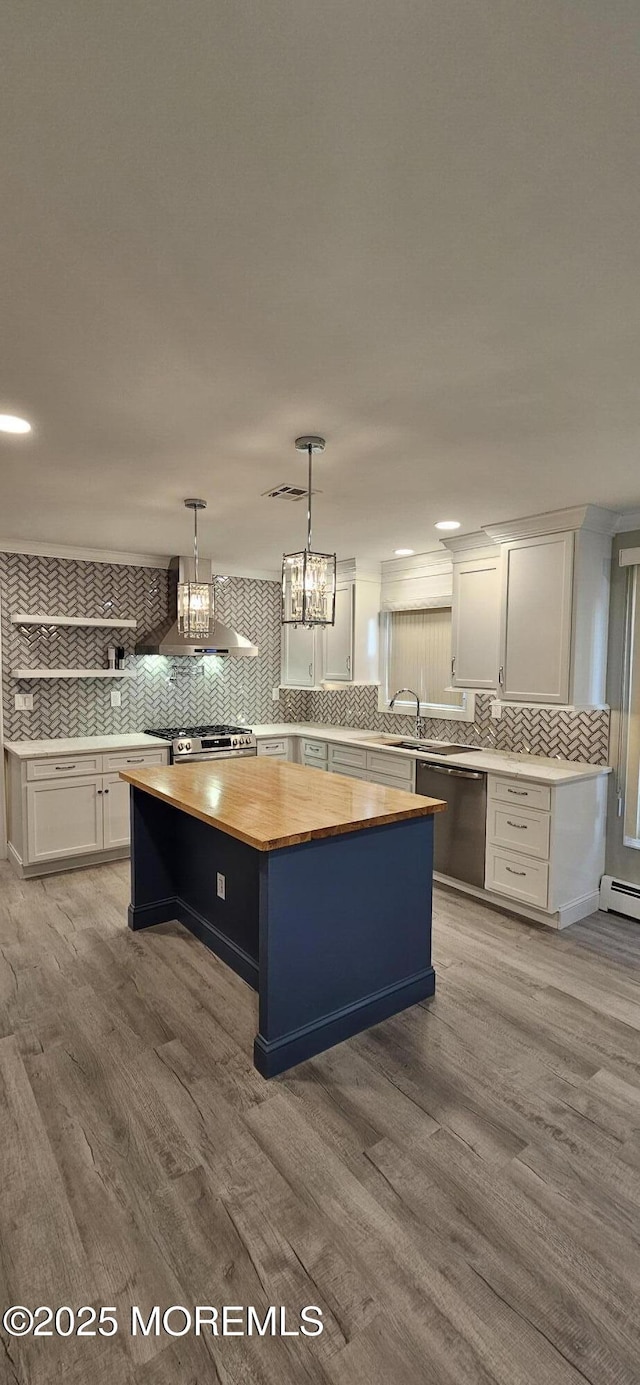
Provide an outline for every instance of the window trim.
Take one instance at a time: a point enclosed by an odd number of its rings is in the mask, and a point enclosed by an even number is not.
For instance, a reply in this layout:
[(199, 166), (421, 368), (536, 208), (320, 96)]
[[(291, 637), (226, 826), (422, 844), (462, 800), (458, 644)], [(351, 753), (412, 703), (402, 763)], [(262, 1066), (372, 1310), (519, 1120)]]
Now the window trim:
[[(381, 612), (381, 640), (380, 644), (381, 670), (378, 698), (378, 711), (389, 715), (416, 716), (416, 707), (413, 699), (397, 700), (392, 710), (389, 705), (393, 690), (389, 690), (388, 678), (390, 658), (390, 645), (391, 621), (395, 612), (392, 608)], [(466, 689), (451, 689), (461, 695), (462, 701), (459, 706), (426, 702), (421, 700), (419, 715), (426, 718), (467, 722), (473, 722), (475, 718), (475, 691)], [(396, 609), (426, 610), (433, 609), (452, 609), (452, 600), (438, 598), (429, 604), (423, 603)]]

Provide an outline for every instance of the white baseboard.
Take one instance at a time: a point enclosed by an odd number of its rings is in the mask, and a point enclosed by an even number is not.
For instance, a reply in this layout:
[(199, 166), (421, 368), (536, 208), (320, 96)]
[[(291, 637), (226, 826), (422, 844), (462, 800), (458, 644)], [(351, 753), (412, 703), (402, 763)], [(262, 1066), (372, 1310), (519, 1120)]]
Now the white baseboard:
[(117, 848), (110, 851), (103, 851), (32, 864), (24, 864), (13, 844), (8, 842), (8, 859), (16, 874), (22, 879), (32, 879), (52, 874), (104, 864), (119, 860), (128, 858), (130, 854), (129, 848)]
[(496, 909), (540, 923), (549, 928), (561, 930), (596, 911), (600, 905), (598, 892), (591, 893), (571, 902), (555, 912), (547, 912), (522, 904), (510, 897), (502, 896), (488, 890), (468, 884), (434, 871), (434, 881), (460, 892), (471, 896)]

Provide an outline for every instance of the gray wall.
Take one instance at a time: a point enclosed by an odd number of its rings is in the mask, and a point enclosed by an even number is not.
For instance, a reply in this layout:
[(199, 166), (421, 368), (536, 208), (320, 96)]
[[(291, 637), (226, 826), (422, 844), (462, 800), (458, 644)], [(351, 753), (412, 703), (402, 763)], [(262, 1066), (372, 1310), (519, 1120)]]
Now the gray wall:
[(640, 547), (640, 530), (616, 536), (613, 544), (607, 688), (607, 696), (611, 709), (611, 741), (610, 762), (615, 768), (609, 779), (606, 861), (606, 872), (640, 885), (640, 851), (623, 846), (623, 827), (622, 818), (617, 816), (616, 783), (620, 705), (620, 693), (623, 651), (625, 594), (627, 569), (619, 568), (618, 556), (621, 548)]

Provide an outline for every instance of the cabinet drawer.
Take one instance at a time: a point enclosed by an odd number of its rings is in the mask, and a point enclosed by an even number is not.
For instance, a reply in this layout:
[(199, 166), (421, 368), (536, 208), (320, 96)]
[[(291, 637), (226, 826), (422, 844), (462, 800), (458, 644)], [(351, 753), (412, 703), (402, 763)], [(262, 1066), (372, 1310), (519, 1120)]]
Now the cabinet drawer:
[(486, 869), (485, 888), (496, 893), (512, 897), (542, 909), (547, 909), (549, 864), (489, 845), (486, 854)]
[(381, 786), (396, 789), (411, 794), (414, 790), (411, 781), (391, 775), (385, 775), (377, 771), (372, 771), (368, 772), (368, 780)]
[(304, 738), (302, 741), (302, 754), (305, 760), (309, 759), (326, 761), (328, 752), (328, 747), (326, 742)]
[(487, 830), (487, 840), (492, 845), (511, 849), (546, 860), (549, 856), (550, 830), (550, 815), (546, 813), (519, 809), (514, 806), (503, 805), (500, 801), (490, 801), (488, 807)]
[(288, 758), (288, 740), (283, 738), (258, 741), (257, 746), (257, 754), (260, 756), (269, 756), (284, 759)]
[(309, 767), (327, 772), (328, 766), (326, 760), (319, 759), (313, 756), (303, 755), (302, 764)]
[(488, 775), (488, 797), (512, 804), (546, 810), (550, 810), (551, 800), (551, 786), (492, 775)]
[(367, 761), (367, 753), (365, 749), (346, 745), (330, 745), (328, 755), (330, 768), (341, 766), (348, 767), (366, 769)]
[(163, 765), (168, 762), (168, 751), (160, 748), (143, 751), (111, 752), (102, 756), (102, 768), (105, 773), (113, 773), (123, 770)]
[(102, 769), (102, 757), (98, 755), (63, 756), (59, 758), (55, 757), (27, 761), (27, 770), (26, 777), (28, 781), (55, 780), (82, 774), (100, 774)]
[(365, 781), (369, 780), (366, 768), (360, 768), (356, 766), (349, 766), (338, 764), (329, 766), (332, 772), (338, 774), (348, 777)]
[(377, 778), (379, 774), (396, 779), (409, 785), (413, 784), (415, 773), (415, 763), (412, 759), (401, 756), (368, 751), (366, 758), (366, 764), (368, 769), (373, 772), (371, 776)]

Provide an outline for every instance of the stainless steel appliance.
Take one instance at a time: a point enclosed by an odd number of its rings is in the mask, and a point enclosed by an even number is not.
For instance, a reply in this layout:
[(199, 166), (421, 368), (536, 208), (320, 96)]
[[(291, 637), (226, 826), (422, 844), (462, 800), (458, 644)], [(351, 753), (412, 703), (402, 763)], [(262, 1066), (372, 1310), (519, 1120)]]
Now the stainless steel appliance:
[(250, 728), (223, 725), (176, 728), (151, 729), (146, 733), (164, 739), (171, 743), (171, 763), (176, 763), (201, 761), (253, 755), (257, 755), (257, 745), (256, 738)]
[(447, 803), (447, 811), (434, 816), (434, 870), (455, 880), (459, 880), (483, 888), (485, 878), (485, 854), (487, 777), (485, 773), (418, 760), (416, 770), (416, 792), (430, 797), (444, 799)]

